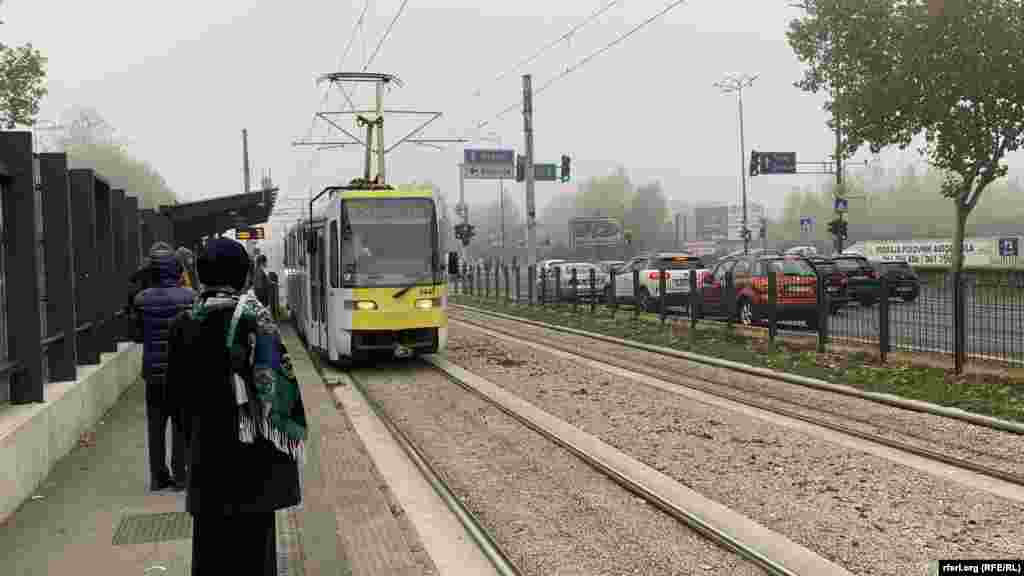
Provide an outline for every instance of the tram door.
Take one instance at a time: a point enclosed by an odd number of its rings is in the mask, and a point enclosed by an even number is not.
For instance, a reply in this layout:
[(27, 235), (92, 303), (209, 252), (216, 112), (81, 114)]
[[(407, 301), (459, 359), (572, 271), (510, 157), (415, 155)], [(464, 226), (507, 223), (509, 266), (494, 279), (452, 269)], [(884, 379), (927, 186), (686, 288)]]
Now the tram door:
[(313, 226), (310, 231), (312, 235), (314, 252), (310, 256), (309, 276), (310, 280), (310, 332), (308, 336), (310, 343), (320, 350), (325, 348), (322, 325), (324, 320), (322, 311), (323, 305), (323, 274), (322, 269), (323, 253), (323, 226)]
[(326, 298), (327, 294), (326, 279), (326, 266), (328, 258), (325, 235), (326, 231), (324, 226), (320, 226), (317, 231), (317, 252), (316, 257), (317, 263), (318, 283), (319, 287), (318, 294), (318, 316), (319, 320), (318, 335), (321, 349), (328, 350), (328, 329), (329, 321), (326, 313), (327, 309)]
[(326, 268), (328, 276), (326, 294), (326, 344), (328, 352), (328, 358), (334, 362), (340, 359), (339, 335), (341, 326), (339, 321), (343, 306), (341, 286), (340, 245), (340, 202), (332, 202), (327, 210), (328, 226), (328, 245), (324, 251), (327, 262)]

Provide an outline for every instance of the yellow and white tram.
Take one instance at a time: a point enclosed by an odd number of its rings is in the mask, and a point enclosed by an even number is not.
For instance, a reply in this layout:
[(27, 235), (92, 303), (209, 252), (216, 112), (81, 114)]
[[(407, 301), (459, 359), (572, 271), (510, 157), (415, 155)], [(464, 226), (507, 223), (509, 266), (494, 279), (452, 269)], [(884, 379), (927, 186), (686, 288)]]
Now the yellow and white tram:
[(373, 351), (389, 351), (399, 357), (442, 351), (447, 343), (447, 272), (442, 254), (436, 201), (430, 188), (395, 188), (355, 183), (351, 186), (326, 188), (321, 194), (329, 194), (325, 205), (314, 214), (311, 201), (310, 217), (294, 224), (284, 238), (286, 302), (295, 324), (307, 345), (331, 360), (363, 360)]

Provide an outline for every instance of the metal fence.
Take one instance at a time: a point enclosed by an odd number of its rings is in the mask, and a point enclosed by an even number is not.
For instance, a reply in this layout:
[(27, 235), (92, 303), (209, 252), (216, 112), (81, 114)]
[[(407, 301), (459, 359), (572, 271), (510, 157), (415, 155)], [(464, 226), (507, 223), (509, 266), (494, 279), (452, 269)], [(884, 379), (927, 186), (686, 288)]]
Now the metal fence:
[(464, 269), (454, 280), (455, 292), (506, 302), (535, 306), (564, 305), (582, 314), (656, 313), (664, 320), (674, 317), (686, 317), (694, 328), (698, 322), (732, 322), (766, 327), (771, 339), (780, 332), (815, 333), (821, 351), (830, 342), (875, 346), (883, 359), (892, 351), (934, 353), (952, 356), (955, 372), (960, 373), (968, 360), (1024, 367), (1024, 275), (1008, 273), (1002, 280), (979, 279), (967, 274), (921, 277), (919, 289), (906, 292), (884, 275), (857, 294), (844, 287), (841, 292), (855, 296), (831, 297), (829, 278), (773, 275), (730, 282), (728, 278), (700, 280), (691, 272), (688, 286), (666, 286), (664, 270), (658, 276), (659, 282), (642, 282), (637, 272), (614, 299), (608, 287), (617, 285), (615, 274), (602, 282), (597, 276), (562, 278), (557, 268), (554, 275), (515, 265), (482, 266)]
[(46, 382), (76, 380), (78, 365), (99, 364), (101, 352), (116, 352), (118, 342), (132, 339), (133, 329), (122, 311), (127, 303), (127, 278), (140, 266), (143, 238), (155, 236), (142, 221), (137, 198), (127, 196), (124, 190), (115, 189), (100, 175), (88, 169), (68, 169), (67, 155), (56, 153), (34, 154), (30, 132), (0, 132), (0, 400), (15, 403), (42, 402)]

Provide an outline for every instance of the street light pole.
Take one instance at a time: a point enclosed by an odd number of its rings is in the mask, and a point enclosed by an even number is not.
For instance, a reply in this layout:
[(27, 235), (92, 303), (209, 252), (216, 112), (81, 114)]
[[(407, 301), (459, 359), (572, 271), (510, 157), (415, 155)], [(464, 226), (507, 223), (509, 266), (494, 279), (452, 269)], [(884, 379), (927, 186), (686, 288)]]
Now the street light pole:
[(742, 93), (743, 89), (751, 86), (759, 75), (748, 75), (744, 74), (727, 76), (724, 80), (715, 83), (714, 86), (720, 89), (725, 94), (737, 93), (738, 101), (740, 140), (740, 153), (742, 200), (742, 228), (741, 233), (744, 243), (744, 254), (749, 253), (749, 246), (750, 240), (748, 222), (747, 191), (747, 167), (745, 157), (744, 124)]

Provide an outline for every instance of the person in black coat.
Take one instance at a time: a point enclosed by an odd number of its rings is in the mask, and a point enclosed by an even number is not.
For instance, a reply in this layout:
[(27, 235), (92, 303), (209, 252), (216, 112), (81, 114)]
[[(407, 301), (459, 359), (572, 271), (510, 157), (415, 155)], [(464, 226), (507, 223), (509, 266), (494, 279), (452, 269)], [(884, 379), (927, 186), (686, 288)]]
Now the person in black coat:
[[(149, 461), (151, 490), (158, 491), (170, 487), (180, 490), (184, 489), (186, 472), (184, 427), (179, 414), (168, 402), (167, 388), (168, 342), (173, 320), (185, 309), (191, 306), (195, 295), (192, 290), (177, 286), (181, 272), (169, 245), (163, 242), (155, 242), (150, 252), (151, 267), (155, 273), (156, 284), (139, 292), (134, 299), (134, 306), (137, 310), (138, 324), (143, 339), (143, 374), (146, 390), (146, 412), (148, 427)], [(172, 426), (172, 470), (168, 470), (165, 438), (168, 421)]]
[[(204, 287), (188, 317), (177, 322), (170, 340), (170, 380), (177, 395), (175, 400), (187, 416), (190, 433), (186, 509), (193, 517), (192, 576), (226, 573), (271, 576), (276, 574), (275, 510), (297, 505), (301, 499), (298, 469), (304, 436), (304, 416), (284, 422), (302, 433), (289, 435), (281, 431), (281, 418), (266, 416), (279, 408), (273, 398), (292, 396), (291, 410), (302, 413), (297, 387), (274, 379), (283, 362), (290, 375), (290, 363), (270, 314), (259, 302), (242, 292), (252, 265), (242, 245), (230, 239), (211, 239), (200, 255), (196, 266)], [(236, 328), (229, 348), (226, 343), (238, 307)]]

